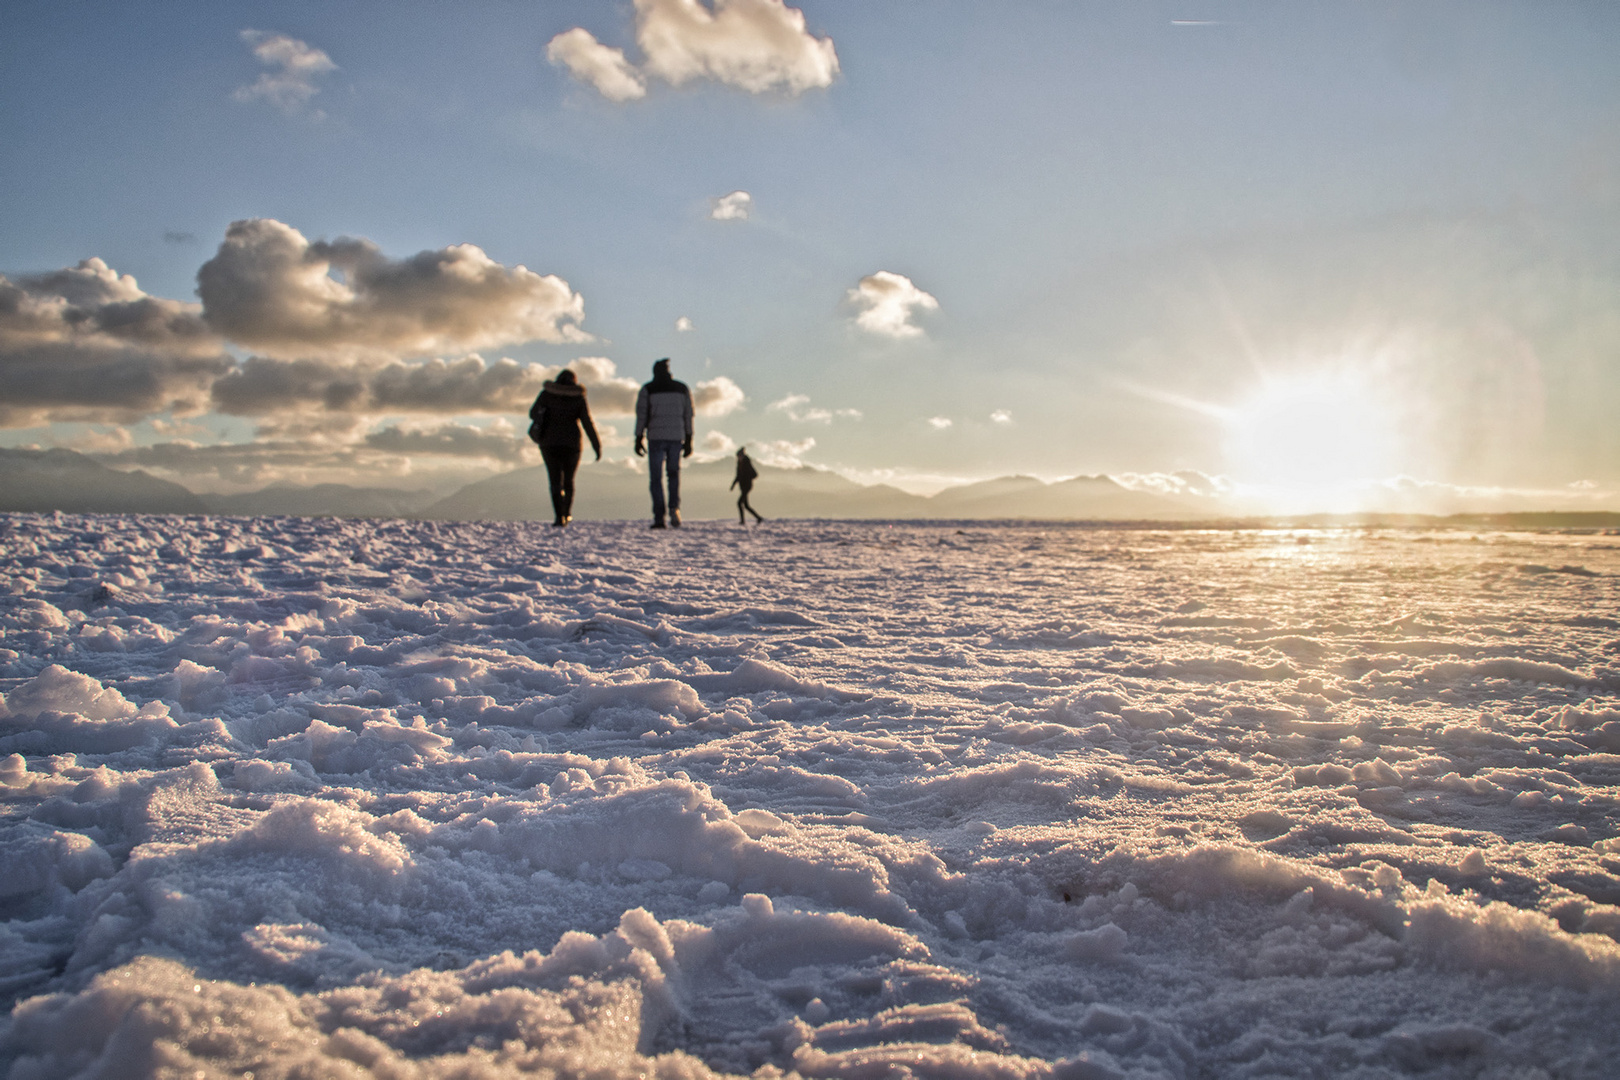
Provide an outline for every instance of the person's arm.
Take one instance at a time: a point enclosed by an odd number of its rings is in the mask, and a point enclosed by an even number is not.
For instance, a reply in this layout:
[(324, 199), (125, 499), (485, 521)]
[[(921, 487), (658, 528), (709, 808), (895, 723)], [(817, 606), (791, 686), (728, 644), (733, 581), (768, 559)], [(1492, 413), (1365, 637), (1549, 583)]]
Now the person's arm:
[(682, 397), (683, 418), (685, 434), (683, 445), (683, 457), (690, 458), (693, 453), (693, 437), (694, 427), (693, 423), (694, 411), (689, 389)]
[(636, 419), (634, 439), (634, 451), (637, 456), (645, 456), (644, 438), (650, 417), (650, 401), (647, 389), (644, 385), (638, 393), (635, 409)]
[(589, 412), (588, 404), (582, 398), (580, 422), (592, 446), (597, 461), (601, 460), (601, 443)]

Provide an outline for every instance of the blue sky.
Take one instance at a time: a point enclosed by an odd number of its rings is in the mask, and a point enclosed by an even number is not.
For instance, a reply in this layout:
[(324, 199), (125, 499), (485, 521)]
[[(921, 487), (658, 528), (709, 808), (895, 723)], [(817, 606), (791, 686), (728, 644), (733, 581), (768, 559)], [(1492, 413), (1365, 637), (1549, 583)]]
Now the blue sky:
[[(1608, 4), (910, 3), (642, 0), (638, 3), (9, 4), (0, 18), (0, 187), (5, 192), (0, 271), (32, 303), (68, 304), (48, 274), (95, 256), (149, 297), (196, 305), (198, 277), (237, 220), (270, 219), (313, 242), (361, 237), (389, 264), (470, 243), (502, 271), (559, 278), (584, 307), (546, 338), (489, 294), (465, 301), (488, 332), (369, 337), (376, 320), (327, 338), (249, 326), (243, 292), (202, 313), (179, 368), (168, 341), (0, 333), (0, 386), (18, 405), (0, 411), (0, 444), (73, 446), (207, 490), (326, 480), (411, 487), (454, 482), (525, 463), (519, 414), (542, 371), (583, 358), (601, 418), (619, 431), (608, 457), (627, 457), (628, 424), (613, 404), (665, 354), (680, 378), (710, 384), (698, 431), (710, 453), (747, 441), (769, 460), (799, 460), (916, 485), (1010, 473), (1165, 476), (1186, 469), (1243, 483), (1315, 490), (1401, 475), (1442, 484), (1603, 493), (1620, 486), (1620, 244), (1620, 10)], [(363, 385), (437, 359), (466, 376), (465, 355), (523, 368), (458, 412), (398, 395), (243, 397), (243, 369)], [(137, 410), (72, 387), (115, 352), (124, 366), (153, 363), (186, 386)], [(600, 57), (617, 48), (644, 96), (616, 102), (548, 52), (548, 43), (579, 27)], [(716, 221), (716, 199), (747, 191), (748, 216)], [(820, 86), (811, 61), (833, 53), (837, 72)], [(666, 73), (683, 56), (697, 68), (676, 86)]]

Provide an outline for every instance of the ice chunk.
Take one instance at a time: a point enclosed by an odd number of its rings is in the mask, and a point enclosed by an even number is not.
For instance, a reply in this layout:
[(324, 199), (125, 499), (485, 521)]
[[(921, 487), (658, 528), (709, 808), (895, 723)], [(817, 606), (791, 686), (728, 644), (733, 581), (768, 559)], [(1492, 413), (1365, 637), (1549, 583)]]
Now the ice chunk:
[(44, 713), (74, 714), (95, 722), (122, 719), (134, 715), (138, 709), (115, 689), (106, 687), (90, 676), (69, 670), (58, 664), (50, 664), (37, 676), (11, 692), (6, 698), (7, 718), (14, 726), (37, 720)]

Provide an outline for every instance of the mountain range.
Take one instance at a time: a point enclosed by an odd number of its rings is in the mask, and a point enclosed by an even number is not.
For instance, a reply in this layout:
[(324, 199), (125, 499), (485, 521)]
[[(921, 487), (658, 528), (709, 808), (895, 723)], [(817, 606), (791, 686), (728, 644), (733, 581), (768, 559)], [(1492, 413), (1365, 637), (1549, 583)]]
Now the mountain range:
[[(326, 484), (303, 487), (278, 485), (240, 494), (200, 494), (139, 471), (116, 471), (70, 449), (25, 450), (0, 448), (0, 511), (27, 512), (150, 513), (420, 518), (438, 520), (551, 520), (546, 471), (539, 466), (516, 469), (469, 484), (442, 498), (432, 492)], [(1127, 489), (1106, 476), (1081, 477), (1050, 484), (1032, 477), (1014, 476), (947, 488), (930, 497), (915, 495), (887, 485), (860, 485), (832, 472), (807, 466), (784, 468), (760, 465), (752, 503), (768, 518), (919, 519), (1194, 520), (1220, 513), (1206, 504)], [(610, 461), (581, 466), (574, 512), (578, 519), (636, 519), (651, 515), (645, 470)], [(728, 518), (736, 512), (732, 461), (687, 462), (681, 473), (683, 512), (687, 519)]]
[[(917, 520), (1025, 520), (1182, 523), (1221, 521), (1304, 527), (1355, 524), (1424, 527), (1620, 530), (1620, 512), (1527, 507), (1424, 510), (1390, 505), (1375, 513), (1262, 515), (1214, 498), (1178, 497), (1131, 490), (1107, 476), (1081, 476), (1051, 484), (1029, 476), (1010, 476), (950, 487), (926, 498), (886, 485), (860, 485), (828, 470), (810, 467), (782, 468), (761, 465), (752, 502), (766, 518)], [(552, 517), (545, 469), (538, 466), (517, 469), (468, 484), (452, 493), (326, 484), (307, 486), (276, 485), (234, 495), (198, 493), (139, 471), (117, 471), (73, 450), (0, 449), (0, 512), (142, 513), (472, 520), (550, 521)], [(574, 515), (581, 520), (632, 520), (650, 517), (645, 465), (611, 461), (583, 465)], [(728, 519), (736, 512), (731, 460), (686, 464), (681, 473), (684, 516), (689, 520)]]

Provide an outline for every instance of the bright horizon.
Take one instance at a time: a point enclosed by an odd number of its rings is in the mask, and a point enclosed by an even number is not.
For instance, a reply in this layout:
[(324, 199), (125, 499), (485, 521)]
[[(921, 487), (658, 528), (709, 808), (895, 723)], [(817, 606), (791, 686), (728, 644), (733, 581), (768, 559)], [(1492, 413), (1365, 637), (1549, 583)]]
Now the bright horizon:
[(539, 460), (522, 431), (538, 383), (568, 365), (588, 388), (610, 462), (630, 458), (629, 402), (659, 356), (697, 393), (699, 456), (717, 458), (746, 443), (762, 463), (809, 465), (918, 493), (999, 476), (1109, 475), (1139, 490), (1217, 497), (1276, 512), (1382, 509), (1620, 509), (1620, 139), (1615, 138), (1620, 12), (1604, 7), (1430, 5), (1421, 12), (1249, 3), (999, 9), (946, 2), (919, 20), (885, 7), (750, 0), (485, 8), (469, 19), (432, 5), (324, 9), (291, 4), (110, 9), (14, 4), (0, 20), (6, 222), (0, 249), (0, 446), (68, 447), (208, 493), (318, 483), (443, 490)]

